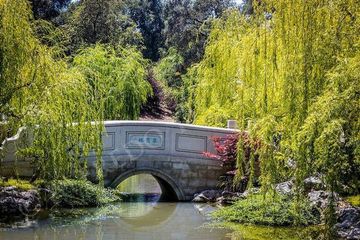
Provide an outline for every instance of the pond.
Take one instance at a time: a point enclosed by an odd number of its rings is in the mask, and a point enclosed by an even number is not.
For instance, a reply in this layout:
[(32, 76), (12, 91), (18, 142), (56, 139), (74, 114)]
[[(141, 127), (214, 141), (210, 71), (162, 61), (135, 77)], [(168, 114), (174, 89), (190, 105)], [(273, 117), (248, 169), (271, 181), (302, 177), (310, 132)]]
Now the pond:
[[(44, 211), (39, 213), (33, 220), (29, 220), (0, 228), (0, 240), (67, 239), (97, 240), (102, 239), (152, 239), (156, 240), (167, 239), (177, 239), (182, 240), (195, 239), (204, 240), (221, 239), (250, 240), (283, 239), (303, 240), (308, 239), (320, 239), (320, 234), (317, 228), (276, 228), (247, 226), (235, 224), (213, 224), (209, 214), (217, 208), (208, 204), (152, 202), (140, 201), (142, 202), (123, 202), (99, 208), (73, 209), (60, 209), (49, 212)], [(137, 176), (128, 179), (124, 184), (118, 187), (122, 190), (131, 191), (137, 193), (162, 193), (155, 181), (148, 176)]]

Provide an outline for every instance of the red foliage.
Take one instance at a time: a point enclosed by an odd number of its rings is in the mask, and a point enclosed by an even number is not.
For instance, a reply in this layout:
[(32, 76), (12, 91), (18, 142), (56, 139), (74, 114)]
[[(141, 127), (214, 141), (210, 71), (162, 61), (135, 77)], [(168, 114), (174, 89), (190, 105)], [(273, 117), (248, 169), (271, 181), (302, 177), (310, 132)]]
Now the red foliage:
[[(204, 152), (203, 155), (209, 158), (216, 159), (222, 162), (223, 168), (227, 171), (226, 176), (222, 176), (228, 179), (225, 181), (224, 188), (233, 191), (244, 191), (247, 185), (250, 173), (250, 159), (252, 155), (254, 158), (254, 173), (257, 178), (260, 174), (259, 160), (258, 156), (256, 152), (259, 148), (261, 144), (258, 139), (251, 139), (248, 132), (243, 131), (236, 134), (233, 134), (222, 137), (215, 136), (210, 139), (214, 142), (214, 147), (216, 151), (216, 154), (208, 152)], [(238, 171), (237, 167), (237, 163), (238, 145), (242, 147), (242, 155), (241, 167), (243, 174), (241, 182), (235, 188), (237, 189), (234, 190), (233, 180)], [(239, 144), (238, 143), (240, 139), (243, 143)]]
[[(239, 139), (241, 139), (243, 143), (243, 151), (245, 159), (246, 164), (249, 160), (251, 151), (255, 152), (260, 146), (260, 141), (256, 140), (251, 140), (250, 136), (249, 136), (248, 132), (244, 131), (237, 134), (231, 134), (224, 137), (215, 136), (211, 138), (214, 144), (215, 149), (217, 153), (215, 154), (208, 152), (204, 152), (203, 155), (209, 158), (220, 160), (225, 168), (231, 172), (236, 173), (237, 148)], [(243, 169), (247, 168), (245, 165)]]
[(211, 138), (214, 144), (215, 149), (217, 153), (218, 154), (214, 154), (209, 152), (204, 152), (204, 156), (222, 161), (222, 165), (229, 170), (230, 170), (234, 171), (236, 167), (237, 149), (237, 145), (239, 138), (240, 134), (232, 134), (225, 137), (223, 137), (215, 136)]

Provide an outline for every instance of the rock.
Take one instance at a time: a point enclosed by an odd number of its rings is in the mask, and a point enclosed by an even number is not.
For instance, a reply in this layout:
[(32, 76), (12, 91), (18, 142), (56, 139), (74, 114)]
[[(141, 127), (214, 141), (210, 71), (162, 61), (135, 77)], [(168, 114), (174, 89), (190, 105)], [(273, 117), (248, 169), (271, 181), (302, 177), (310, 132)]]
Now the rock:
[(291, 169), (295, 169), (296, 167), (296, 161), (295, 160), (290, 158), (291, 159), (288, 159), (287, 163), (286, 161), (286, 166)]
[(216, 199), (216, 202), (221, 205), (230, 205), (237, 201), (238, 200), (243, 199), (245, 198), (242, 193), (235, 192), (223, 191), (220, 197)]
[(239, 193), (227, 191), (223, 191), (221, 194), (222, 197), (228, 198), (232, 197), (236, 197), (240, 194)]
[[(327, 207), (328, 203), (328, 199), (331, 193), (321, 190), (319, 191), (312, 191), (308, 193), (308, 198), (310, 202), (311, 205), (321, 209), (325, 209)], [(339, 200), (339, 199), (336, 193), (334, 197), (336, 202)]]
[(341, 208), (338, 212), (338, 217), (337, 222), (338, 222), (335, 226), (337, 230), (338, 235), (342, 238), (347, 239), (360, 239), (360, 208), (356, 207), (344, 207), (346, 208)]
[(255, 194), (260, 193), (260, 188), (252, 188), (250, 189), (245, 191), (240, 195), (244, 198), (247, 198), (249, 194)]
[(222, 196), (218, 198), (217, 197), (216, 201), (218, 204), (223, 205), (231, 205), (237, 200), (233, 200), (233, 198), (231, 197), (227, 197), (227, 198)]
[(37, 191), (33, 190), (26, 191), (22, 191), (14, 187), (7, 187), (3, 188), (0, 188), (0, 219), (6, 219), (14, 217), (25, 217), (38, 211), (41, 207), (39, 195)]
[(307, 178), (304, 180), (304, 187), (306, 192), (314, 191), (325, 190), (326, 187), (322, 180), (318, 177), (316, 176), (312, 176)]
[(293, 183), (292, 181), (289, 181), (285, 182), (277, 184), (275, 188), (278, 193), (280, 194), (287, 195), (292, 194), (293, 190), (292, 192)]
[(219, 190), (206, 190), (204, 191), (194, 197), (193, 202), (201, 203), (208, 202), (216, 202), (216, 199), (220, 197), (222, 192)]
[(211, 213), (218, 209), (215, 205), (208, 204), (204, 203), (195, 203), (194, 206), (197, 211), (209, 221), (212, 220)]

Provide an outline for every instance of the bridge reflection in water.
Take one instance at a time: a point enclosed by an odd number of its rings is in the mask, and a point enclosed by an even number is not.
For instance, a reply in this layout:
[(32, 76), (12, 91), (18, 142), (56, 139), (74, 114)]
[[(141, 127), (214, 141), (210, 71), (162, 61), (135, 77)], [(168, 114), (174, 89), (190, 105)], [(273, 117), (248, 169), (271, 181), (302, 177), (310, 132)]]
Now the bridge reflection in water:
[(66, 217), (66, 212), (62, 212), (60, 218), (53, 215), (49, 220), (36, 220), (31, 228), (26, 228), (12, 229), (0, 231), (0, 239), (5, 240), (20, 239), (24, 240), (43, 239), (66, 239), (107, 240), (124, 239), (128, 240), (133, 239), (152, 239), (156, 240), (169, 239), (189, 240), (194, 239), (205, 239), (209, 240), (222, 239), (229, 239), (227, 235), (230, 231), (223, 229), (213, 229), (205, 228), (203, 224), (206, 223), (206, 217), (200, 214), (194, 204), (190, 203), (161, 203), (127, 202), (102, 208), (90, 209), (83, 209), (89, 214), (86, 216), (72, 216), (74, 210), (63, 210), (68, 211), (69, 217)]
[(128, 178), (118, 185), (117, 190), (121, 191), (123, 195), (122, 200), (128, 202), (156, 202), (160, 200), (162, 196), (162, 192), (161, 188), (159, 184), (155, 178), (149, 174), (137, 174), (139, 175), (134, 175)]

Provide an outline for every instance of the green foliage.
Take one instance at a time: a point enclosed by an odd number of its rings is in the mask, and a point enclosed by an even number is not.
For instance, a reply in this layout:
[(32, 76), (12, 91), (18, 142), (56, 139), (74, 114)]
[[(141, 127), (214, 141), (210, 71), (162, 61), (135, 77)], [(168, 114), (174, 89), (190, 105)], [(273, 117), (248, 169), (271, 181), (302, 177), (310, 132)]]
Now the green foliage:
[(144, 46), (143, 53), (144, 57), (153, 61), (159, 60), (160, 56), (160, 50), (164, 44), (164, 40), (162, 32), (164, 28), (163, 15), (163, 1), (159, 0), (125, 0), (127, 12), (129, 16), (136, 24), (137, 28), (140, 32), (143, 39)]
[[(268, 115), (260, 119), (254, 124), (250, 123), (249, 130), (250, 128), (249, 134), (252, 138), (250, 146), (249, 146), (251, 150), (253, 155), (260, 159), (260, 181), (262, 188), (265, 192), (273, 188), (273, 183), (276, 183), (284, 181), (288, 179), (286, 164), (286, 159), (281, 152), (282, 150), (280, 145), (282, 136), (281, 134), (282, 130), (273, 115)], [(259, 176), (255, 176), (255, 171), (250, 171), (249, 179), (255, 179)], [(250, 167), (255, 163), (251, 163)], [(245, 159), (239, 159), (240, 161)]]
[(165, 2), (164, 7), (164, 19), (165, 27), (163, 32), (165, 40), (165, 46), (168, 48), (173, 47), (177, 49), (184, 59), (184, 65), (188, 67), (192, 64), (200, 61), (203, 56), (205, 44), (208, 38), (211, 28), (212, 21), (222, 15), (227, 10), (233, 6), (232, 1), (228, 0), (181, 0), (183, 1), (175, 0), (170, 0)]
[(137, 29), (137, 25), (127, 14), (128, 10), (124, 1), (114, 0), (103, 1), (101, 0), (84, 0), (73, 4), (69, 11), (64, 13), (65, 22), (64, 27), (69, 35), (70, 35), (71, 41), (68, 46), (69, 52), (73, 54), (79, 49), (98, 43), (105, 44), (109, 44), (115, 47), (136, 47), (140, 49), (142, 48), (143, 37)]
[[(360, 140), (359, 132), (360, 127), (358, 114), (360, 110), (359, 84), (360, 78), (359, 72), (360, 70), (360, 53), (357, 53), (355, 57), (348, 59), (344, 59), (333, 71), (329, 72), (329, 87), (317, 100), (311, 107), (309, 114), (297, 136), (298, 156), (300, 168), (296, 172), (298, 178), (302, 179), (303, 175), (310, 174), (317, 172), (324, 174), (325, 182), (328, 184), (329, 190), (354, 193), (359, 192), (359, 186), (360, 162), (359, 158)], [(350, 189), (343, 189), (344, 183)]]
[(224, 228), (232, 230), (232, 233), (229, 234), (232, 240), (244, 240), (242, 239), (251, 240), (267, 240), (271, 239), (292, 240), (310, 240), (319, 239), (317, 240), (325, 239), (323, 232), (323, 227), (319, 226), (301, 227), (285, 227), (263, 226), (259, 226), (249, 224), (227, 223), (223, 223), (214, 226), (224, 227)]
[(21, 190), (27, 191), (28, 190), (35, 189), (35, 186), (28, 181), (19, 179), (12, 179), (12, 178), (5, 181), (2, 179), (0, 179), (0, 187), (15, 187)]
[(36, 36), (37, 39), (43, 44), (52, 49), (52, 53), (54, 58), (59, 59), (63, 58), (65, 56), (67, 49), (67, 44), (68, 46), (70, 40), (68, 35), (66, 31), (62, 28), (56, 26), (50, 22), (41, 19), (39, 20), (32, 21), (32, 27)]
[(227, 120), (231, 119), (231, 113), (227, 110), (222, 108), (218, 105), (212, 105), (209, 109), (205, 111), (202, 115), (195, 120), (195, 124), (207, 126), (224, 127), (226, 127), (227, 121)]
[(155, 67), (154, 69), (155, 77), (162, 83), (166, 86), (171, 88), (175, 88), (180, 86), (182, 85), (181, 80), (181, 75), (183, 60), (182, 56), (179, 54), (175, 48), (170, 48), (168, 51), (166, 56), (161, 59)]
[(36, 20), (37, 19), (42, 19), (50, 21), (56, 22), (56, 18), (60, 15), (62, 11), (64, 11), (69, 4), (70, 4), (71, 0), (30, 0), (32, 7), (33, 14)]
[[(197, 79), (193, 84), (188, 84), (189, 92), (187, 105), (192, 107), (185, 119), (195, 118), (194, 123), (204, 122), (218, 126), (218, 121), (204, 121), (204, 119), (216, 119), (223, 112), (228, 113), (227, 117), (237, 118), (240, 128), (249, 131), (253, 143), (258, 145), (253, 155), (259, 156), (261, 172), (260, 180), (264, 190), (272, 189), (273, 184), (293, 175), (297, 176), (299, 188), (305, 177), (316, 172), (323, 174), (328, 187), (333, 186), (338, 190), (342, 184), (351, 186), (346, 191), (359, 191), (359, 159), (359, 67), (359, 46), (358, 31), (360, 27), (358, 5), (355, 1), (332, 1), (325, 3), (321, 1), (295, 1), (291, 2), (267, 0), (253, 3), (252, 14), (245, 16), (236, 11), (229, 12), (220, 19), (215, 20), (208, 41), (203, 60), (193, 68)], [(296, 169), (287, 166), (289, 162), (296, 162)], [(241, 157), (243, 153), (239, 153), (239, 166), (243, 165)]]
[(299, 206), (291, 196), (269, 196), (265, 197), (264, 195), (251, 195), (246, 199), (237, 201), (234, 205), (220, 209), (212, 214), (216, 218), (225, 221), (243, 223), (277, 226), (310, 225), (320, 223), (320, 213), (315, 209), (311, 208), (308, 202), (304, 202)]
[(154, 74), (156, 81), (158, 81), (162, 89), (163, 98), (168, 107), (175, 109), (174, 105), (181, 104), (181, 94), (183, 82), (182, 82), (183, 60), (182, 56), (179, 54), (175, 48), (170, 48), (165, 56), (155, 65), (154, 69)]
[(109, 203), (115, 202), (121, 200), (114, 191), (107, 189), (84, 180), (62, 180), (52, 181), (49, 186), (50, 190), (52, 191), (52, 195), (51, 199), (56, 206), (61, 207), (69, 207), (73, 208), (78, 207), (93, 207), (103, 205)]
[(192, 123), (194, 120), (195, 116), (195, 91), (197, 80), (197, 76), (196, 72), (197, 68), (195, 66), (189, 69), (188, 69), (187, 73), (182, 75), (183, 86), (182, 86), (180, 91), (182, 95), (179, 95), (179, 100), (176, 113), (176, 118), (181, 122)]
[(360, 207), (360, 195), (355, 195), (357, 196), (351, 196), (346, 198), (347, 201), (352, 205), (358, 207)]
[(152, 92), (150, 84), (146, 80), (146, 72), (147, 61), (143, 59), (141, 53), (134, 49), (123, 49), (116, 52), (110, 47), (106, 47), (102, 45), (96, 45), (96, 46), (83, 49), (74, 59), (74, 66), (83, 73), (90, 87), (91, 97), (89, 100), (95, 109), (100, 110), (104, 110), (102, 118), (111, 120), (118, 119), (138, 119), (141, 106), (146, 102), (147, 98)]
[[(88, 102), (90, 96), (89, 87), (82, 74), (73, 68), (69, 68), (64, 60), (53, 60), (54, 50), (41, 44), (35, 36), (30, 24), (31, 16), (29, 6), (26, 0), (18, 0), (14, 1), (6, 0), (0, 2), (1, 19), (0, 24), (0, 86), (0, 113), (7, 122), (8, 134), (14, 134), (20, 126), (25, 126), (29, 135), (35, 139), (31, 148), (23, 149), (19, 156), (33, 157), (36, 175), (46, 179), (51, 179), (82, 174), (85, 169), (80, 158), (87, 155), (91, 148), (99, 151), (100, 141), (100, 134), (102, 130), (101, 117), (91, 106)], [(92, 125), (90, 121), (96, 121)]]
[[(257, 176), (255, 172), (255, 159), (260, 160), (260, 181), (262, 189), (265, 193), (274, 188), (274, 184), (295, 176), (297, 197), (291, 201), (295, 206), (290, 208), (287, 201), (280, 202), (268, 197), (260, 201), (248, 200), (241, 201), (233, 207), (224, 210), (225, 219), (236, 221), (267, 224), (291, 224), (295, 222), (307, 224), (309, 209), (303, 208), (307, 201), (302, 197), (304, 179), (313, 174), (320, 174), (330, 192), (337, 191), (344, 194), (359, 193), (360, 160), (360, 130), (359, 117), (360, 57), (358, 32), (360, 28), (359, 5), (356, 1), (330, 1), (324, 2), (320, 0), (308, 1), (267, 1), (252, 1), (251, 15), (244, 16), (234, 11), (215, 21), (206, 48), (204, 58), (195, 68), (197, 77), (195, 93), (188, 100), (189, 104), (193, 104), (195, 113), (189, 112), (195, 119), (195, 123), (210, 116), (218, 116), (217, 110), (229, 111), (233, 117), (237, 118), (240, 128), (248, 131), (250, 136), (250, 153), (243, 151), (243, 141), (239, 141), (238, 154), (238, 179), (250, 172), (249, 181), (251, 185)], [(335, 200), (331, 197), (325, 221), (328, 230), (335, 224)], [(275, 218), (266, 216), (271, 209), (275, 209)], [(253, 206), (251, 201), (257, 204), (254, 209), (247, 206)], [(216, 125), (216, 121), (206, 123)], [(309, 223), (317, 222), (310, 219)], [(282, 211), (280, 206), (286, 206)], [(331, 235), (332, 231), (327, 231)]]

